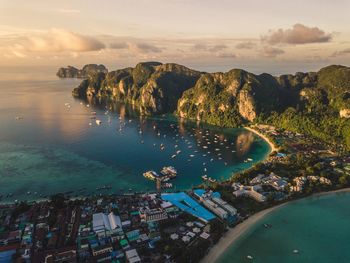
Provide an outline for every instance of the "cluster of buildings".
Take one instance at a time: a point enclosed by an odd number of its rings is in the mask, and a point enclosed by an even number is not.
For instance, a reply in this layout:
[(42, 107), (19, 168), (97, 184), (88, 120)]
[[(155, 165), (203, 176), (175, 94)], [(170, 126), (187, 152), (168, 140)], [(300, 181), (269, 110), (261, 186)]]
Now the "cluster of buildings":
[(268, 193), (264, 190), (264, 186), (270, 186), (274, 191), (283, 192), (287, 188), (288, 184), (287, 180), (271, 172), (269, 175), (260, 174), (251, 180), (248, 185), (243, 185), (240, 183), (233, 183), (232, 186), (233, 190), (233, 194), (235, 197), (239, 197), (243, 196), (251, 198), (259, 202), (263, 202), (267, 201), (267, 195)]
[[(129, 262), (133, 263), (142, 262), (150, 262), (165, 257), (157, 249), (156, 243), (164, 237), (160, 225), (164, 222), (176, 222), (176, 226), (171, 225), (168, 235), (169, 240), (180, 242), (184, 247), (198, 239), (211, 239), (209, 221), (216, 219), (227, 222), (234, 222), (237, 215), (237, 210), (222, 200), (219, 193), (207, 192), (203, 190), (197, 190), (190, 192), (113, 196), (107, 196), (102, 198), (71, 201), (65, 201), (64, 206), (56, 207), (53, 203), (48, 201), (27, 205), (21, 211), (17, 211), (19, 205), (9, 205), (0, 207), (0, 257), (14, 258), (20, 262)], [(193, 219), (178, 219), (185, 214)]]
[(321, 176), (300, 176), (294, 178), (292, 183), (290, 186), (289, 190), (292, 192), (302, 192), (304, 189), (307, 183), (319, 183), (323, 185), (329, 186), (333, 185), (332, 184), (331, 180), (325, 177)]

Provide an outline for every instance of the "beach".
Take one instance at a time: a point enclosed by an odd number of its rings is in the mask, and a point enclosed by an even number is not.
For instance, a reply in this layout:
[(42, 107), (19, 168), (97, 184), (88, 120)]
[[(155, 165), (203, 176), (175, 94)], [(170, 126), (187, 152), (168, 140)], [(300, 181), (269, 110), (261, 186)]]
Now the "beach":
[(260, 137), (264, 139), (269, 145), (271, 148), (271, 152), (275, 152), (275, 151), (277, 152), (279, 150), (277, 146), (265, 135), (261, 133), (257, 130), (251, 127), (245, 126), (247, 127), (243, 127), (246, 129), (256, 134)]
[[(210, 249), (209, 253), (201, 260), (201, 263), (213, 263), (235, 242), (250, 228), (259, 221), (272, 212), (286, 205), (291, 202), (295, 201), (297, 200), (292, 200), (281, 204), (261, 211), (253, 215), (224, 234), (224, 235), (214, 247)], [(317, 193), (304, 198), (317, 197), (330, 194), (346, 192), (350, 192), (350, 188), (343, 188), (345, 189), (340, 189), (332, 191)]]
[(220, 240), (210, 251), (202, 260), (201, 263), (212, 263), (216, 261), (225, 251), (227, 249), (244, 233), (252, 226), (268, 214), (277, 209), (283, 206), (288, 203), (283, 203), (283, 204), (263, 210), (251, 216), (246, 220), (236, 226), (228, 231)]

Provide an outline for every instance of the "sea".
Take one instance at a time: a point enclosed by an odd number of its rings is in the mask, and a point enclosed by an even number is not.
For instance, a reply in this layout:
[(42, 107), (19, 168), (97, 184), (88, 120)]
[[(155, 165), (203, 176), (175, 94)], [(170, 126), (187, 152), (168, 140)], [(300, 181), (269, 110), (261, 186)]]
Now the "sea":
[(223, 180), (265, 159), (269, 153), (270, 147), (265, 141), (253, 133), (244, 129), (225, 129), (194, 122), (181, 120), (172, 115), (166, 115), (151, 117), (141, 117), (131, 105), (95, 100), (82, 100), (72, 97), (71, 92), (82, 80), (76, 79), (60, 79), (55, 76), (56, 68), (34, 67), (12, 67), (0, 68), (0, 202), (10, 202), (24, 200), (39, 200), (57, 193), (64, 193), (71, 197), (89, 196), (116, 193), (126, 193), (156, 191), (156, 183), (143, 177), (144, 171), (153, 170), (158, 172), (165, 166), (174, 166), (178, 172), (177, 178), (172, 181), (173, 186), (170, 191), (190, 189), (203, 182), (202, 175), (218, 180)]
[[(274, 211), (255, 224), (232, 245), (224, 253), (215, 263), (239, 263), (243, 262), (266, 263), (315, 263), (346, 263), (350, 262), (350, 229), (349, 225), (350, 211), (350, 192), (336, 193), (311, 197), (291, 202)], [(273, 227), (267, 228), (263, 224), (269, 224)], [(253, 259), (248, 259), (249, 255)]]

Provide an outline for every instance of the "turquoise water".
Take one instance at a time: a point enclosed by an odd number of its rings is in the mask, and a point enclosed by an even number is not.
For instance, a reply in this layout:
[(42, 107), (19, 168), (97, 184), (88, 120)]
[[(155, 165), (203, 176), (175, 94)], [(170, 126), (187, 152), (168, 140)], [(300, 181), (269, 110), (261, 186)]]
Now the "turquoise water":
[[(186, 189), (201, 183), (201, 176), (205, 174), (213, 178), (222, 179), (229, 177), (233, 172), (248, 168), (254, 163), (264, 159), (270, 150), (266, 142), (249, 131), (242, 129), (222, 129), (189, 122), (180, 122), (173, 117), (163, 116), (148, 119), (139, 117), (133, 110), (123, 104), (108, 104), (106, 109), (105, 104), (96, 102), (83, 102), (72, 97), (71, 90), (81, 81), (72, 79), (61, 80), (55, 77), (55, 71), (34, 75), (25, 68), (20, 71), (0, 72), (0, 195), (3, 201), (30, 199), (36, 199), (59, 192), (66, 192), (73, 196), (120, 192), (155, 190), (155, 184), (143, 178), (142, 173), (152, 169), (159, 171), (164, 165), (173, 165), (178, 171), (178, 176), (173, 182), (175, 190)], [(102, 124), (98, 125), (91, 118), (91, 111), (95, 111)], [(182, 151), (175, 159), (170, 158), (178, 150)], [(243, 162), (248, 158), (252, 158), (254, 162)], [(161, 143), (165, 146), (164, 151), (160, 150)]]
[[(257, 223), (222, 255), (217, 262), (220, 263), (232, 262), (237, 263), (242, 262), (271, 263), (288, 262), (308, 263), (312, 262), (325, 263), (338, 262), (336, 263), (350, 262), (350, 229), (349, 225), (350, 211), (350, 193), (336, 193), (317, 197), (313, 197), (293, 202), (275, 211)], [(267, 229), (262, 225), (266, 223), (272, 224), (272, 228)], [(247, 260), (246, 255), (252, 255), (254, 260)], [(293, 253), (294, 248), (298, 250), (298, 254)]]

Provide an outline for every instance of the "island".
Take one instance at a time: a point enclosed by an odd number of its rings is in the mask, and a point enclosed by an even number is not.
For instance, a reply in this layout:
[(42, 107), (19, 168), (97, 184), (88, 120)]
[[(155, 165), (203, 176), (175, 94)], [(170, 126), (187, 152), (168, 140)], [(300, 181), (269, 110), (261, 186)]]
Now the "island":
[(222, 181), (203, 180), (201, 184), (185, 191), (167, 191), (127, 192), (123, 194), (104, 194), (105, 186), (97, 196), (73, 196), (69, 193), (52, 195), (49, 199), (0, 205), (0, 249), (16, 251), (11, 258), (18, 261), (31, 259), (35, 262), (109, 262), (113, 261), (143, 262), (212, 262), (251, 225), (267, 214), (290, 201), (320, 193), (335, 191), (348, 191), (350, 187), (349, 124), (350, 119), (347, 114), (350, 96), (350, 68), (342, 66), (330, 66), (313, 73), (300, 73), (275, 77), (268, 74), (257, 75), (241, 70), (232, 70), (226, 73), (206, 73), (193, 70), (177, 64), (163, 64), (156, 62), (139, 63), (135, 68), (128, 68), (114, 71), (89, 73), (73, 91), (73, 95), (81, 99), (99, 99), (114, 100), (135, 105), (143, 115), (172, 113), (181, 118), (205, 122), (224, 127), (234, 127), (243, 126), (258, 135), (269, 143), (271, 151), (267, 159), (242, 172), (232, 174), (229, 179)]
[(266, 73), (258, 75), (239, 69), (233, 69), (225, 73), (209, 73), (197, 71), (178, 64), (170, 63), (163, 64), (158, 62), (142, 62), (133, 67), (106, 72), (94, 72), (86, 77), (72, 92), (73, 96), (81, 98), (102, 98), (132, 104), (141, 114), (146, 115), (173, 113), (180, 117), (223, 127), (235, 127), (244, 126), (254, 123), (267, 124), (297, 132), (306, 134), (323, 141), (340, 151), (347, 152), (350, 148), (350, 68), (345, 66), (333, 65), (325, 67), (316, 72), (303, 73), (299, 72), (293, 75), (283, 75), (276, 77)]
[(106, 73), (108, 72), (108, 70), (104, 65), (100, 64), (101, 65), (95, 64), (87, 64), (81, 69), (71, 66), (63, 67), (59, 68), (59, 69), (56, 74), (59, 78), (87, 78), (89, 75), (99, 73), (99, 72)]

